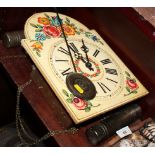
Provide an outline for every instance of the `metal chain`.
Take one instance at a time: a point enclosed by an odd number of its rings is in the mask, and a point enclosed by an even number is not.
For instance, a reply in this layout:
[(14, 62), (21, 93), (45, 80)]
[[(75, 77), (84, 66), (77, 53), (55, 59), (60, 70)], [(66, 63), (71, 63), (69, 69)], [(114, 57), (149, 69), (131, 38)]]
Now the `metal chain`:
[[(33, 80), (30, 80), (28, 81), (24, 84), (18, 87), (17, 92), (17, 96), (16, 111), (16, 126), (18, 137), (20, 138), (21, 144), (20, 142), (19, 146), (30, 146), (35, 145), (51, 137), (52, 136), (61, 134), (65, 134), (69, 133), (71, 134), (75, 134), (78, 130), (77, 128), (73, 127), (69, 129), (61, 130), (56, 130), (50, 131), (46, 134), (40, 138), (39, 139), (35, 139), (30, 136), (29, 135), (26, 131), (23, 125), (22, 118), (21, 120), (20, 107), (20, 99), (21, 93), (25, 87), (29, 85), (32, 81)], [(21, 127), (21, 129), (27, 138), (31, 139), (34, 142), (29, 143), (25, 141), (21, 133), (20, 129)]]
[[(20, 104), (20, 100), (21, 94), (24, 88), (31, 84), (32, 80), (31, 79), (29, 80), (23, 84), (19, 86), (18, 85), (16, 96), (16, 126), (17, 134), (20, 140), (20, 144), (17, 146), (30, 146), (35, 145), (51, 137), (52, 136), (62, 134), (75, 134), (78, 130), (77, 128), (73, 127), (68, 129), (62, 130), (56, 130), (50, 131), (46, 134), (40, 138), (39, 139), (35, 139), (31, 136), (29, 134), (26, 130), (24, 126), (24, 124), (22, 120), (23, 120), (21, 116)], [(17, 58), (26, 58), (26, 55), (15, 55), (11, 56), (2, 56), (0, 57), (0, 61), (8, 59)], [(25, 135), (27, 139), (31, 140), (33, 142), (28, 142), (23, 138), (23, 134)]]

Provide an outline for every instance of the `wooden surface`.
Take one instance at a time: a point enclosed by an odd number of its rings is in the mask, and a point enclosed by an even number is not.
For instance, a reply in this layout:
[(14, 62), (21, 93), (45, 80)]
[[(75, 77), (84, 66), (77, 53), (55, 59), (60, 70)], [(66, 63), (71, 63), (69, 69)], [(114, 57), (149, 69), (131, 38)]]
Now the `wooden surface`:
[(55, 9), (51, 8), (47, 8), (49, 7), (44, 8), (34, 7), (29, 8), (25, 7), (1, 7), (0, 10), (0, 35), (2, 32), (18, 30), (22, 30), (26, 20), (27, 20), (28, 17), (35, 13), (45, 11), (45, 10), (48, 11), (52, 11)]
[(138, 8), (134, 7), (136, 8), (122, 8), (120, 9), (124, 15), (136, 25), (137, 25), (139, 29), (145, 33), (151, 40), (155, 41), (155, 13), (154, 15), (155, 11), (155, 8), (147, 7), (136, 7)]
[[(146, 87), (150, 92), (150, 94), (144, 98), (135, 102), (141, 103), (143, 110), (144, 117), (150, 116), (154, 117), (155, 103), (155, 60), (154, 62), (155, 54), (155, 44), (141, 31), (119, 11), (119, 8), (71, 8), (66, 10), (65, 10), (64, 14), (70, 15), (71, 17), (75, 18), (85, 24), (91, 29), (95, 28), (119, 56)], [(19, 58), (8, 58), (5, 60), (1, 60), (2, 66), (6, 71), (15, 85), (16, 87), (24, 83), (30, 79), (33, 79), (32, 83), (23, 90), (23, 95), (32, 108), (44, 125), (48, 130), (62, 130), (70, 127), (75, 125), (54, 94), (38, 71), (38, 70), (34, 68), (32, 62), (21, 47), (17, 48), (6, 49), (1, 42), (0, 47), (0, 57), (18, 55), (23, 55)], [(57, 142), (59, 146), (92, 146), (87, 140), (85, 134), (85, 130), (90, 126), (100, 120), (101, 116), (76, 126), (80, 129), (75, 135), (70, 134), (66, 134), (54, 136), (55, 141)], [(104, 141), (103, 143), (97, 146), (104, 146)]]
[(134, 7), (135, 10), (143, 17), (144, 17), (144, 20), (147, 20), (154, 28), (155, 26), (155, 8), (153, 7)]

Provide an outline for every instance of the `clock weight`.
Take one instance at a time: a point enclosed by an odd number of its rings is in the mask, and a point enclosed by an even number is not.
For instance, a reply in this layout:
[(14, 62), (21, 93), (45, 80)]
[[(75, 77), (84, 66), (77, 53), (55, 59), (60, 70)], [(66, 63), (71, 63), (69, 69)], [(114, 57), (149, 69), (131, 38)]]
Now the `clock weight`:
[(117, 111), (113, 113), (104, 119), (100, 121), (101, 122), (91, 127), (86, 130), (86, 134), (88, 139), (91, 144), (96, 145), (103, 141), (107, 139), (111, 136), (115, 134), (116, 131), (126, 126), (127, 126), (138, 119), (140, 119), (142, 116), (142, 111), (141, 107), (137, 104), (130, 104), (132, 105), (128, 105)]

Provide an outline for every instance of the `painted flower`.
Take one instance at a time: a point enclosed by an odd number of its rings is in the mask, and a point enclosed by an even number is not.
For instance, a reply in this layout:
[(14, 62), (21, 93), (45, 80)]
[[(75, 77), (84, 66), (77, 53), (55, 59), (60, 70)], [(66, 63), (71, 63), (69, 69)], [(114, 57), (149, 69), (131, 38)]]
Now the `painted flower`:
[(97, 41), (97, 37), (96, 36), (92, 36), (93, 41)]
[(61, 33), (60, 29), (58, 29), (54, 26), (44, 26), (43, 28), (43, 32), (48, 36), (56, 37), (60, 37)]
[(44, 17), (39, 17), (38, 19), (38, 23), (45, 25), (50, 25), (50, 20), (49, 22), (48, 18)]
[(41, 41), (42, 41), (46, 40), (46, 36), (42, 33), (36, 33), (35, 36), (36, 40)]
[(60, 23), (62, 24), (62, 20), (61, 18), (59, 23), (59, 20), (57, 16), (53, 17), (52, 18), (52, 22), (51, 20), (52, 24), (52, 25), (56, 26), (60, 26)]
[[(72, 26), (64, 24), (63, 25), (64, 33), (69, 36), (70, 35), (75, 35), (75, 30)], [(60, 29), (61, 31), (61, 28)]]
[(75, 107), (79, 110), (84, 110), (88, 105), (89, 104), (85, 101), (79, 98), (75, 97), (74, 98), (72, 104), (74, 104)]
[(129, 79), (131, 80), (127, 80), (126, 83), (128, 87), (132, 90), (134, 90), (138, 88), (138, 87), (137, 83), (133, 80)]
[(34, 49), (38, 49), (38, 52), (40, 48), (42, 51), (42, 46), (39, 42), (35, 42), (31, 47), (34, 47)]
[(86, 77), (90, 75), (86, 73), (83, 73), (83, 76), (87, 76)]
[(100, 73), (100, 69), (97, 69), (97, 73)]

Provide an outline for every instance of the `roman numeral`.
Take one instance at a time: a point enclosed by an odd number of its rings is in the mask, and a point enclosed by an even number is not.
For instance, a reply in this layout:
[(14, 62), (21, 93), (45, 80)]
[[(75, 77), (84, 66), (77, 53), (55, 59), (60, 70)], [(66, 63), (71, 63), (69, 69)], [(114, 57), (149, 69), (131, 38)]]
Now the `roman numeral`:
[(65, 49), (63, 47), (59, 47), (58, 51), (59, 51), (67, 55), (69, 55), (69, 52)]
[(70, 60), (57, 60), (59, 59), (55, 60), (56, 61), (64, 62), (68, 62)]
[(70, 44), (69, 47), (74, 53), (78, 53), (79, 52), (77, 48), (74, 43), (68, 43)]
[(119, 83), (118, 82), (109, 78), (105, 78), (108, 80), (115, 83)]
[(96, 50), (93, 55), (94, 57), (98, 57), (96, 56), (98, 55), (100, 51), (98, 50)]
[(103, 65), (107, 64), (112, 63), (110, 59), (103, 59), (105, 60), (101, 60), (101, 62)]
[(106, 72), (106, 73), (116, 75), (118, 75), (117, 70), (115, 69), (105, 68)]
[[(69, 46), (70, 50), (71, 50), (75, 53), (79, 53), (78, 49), (77, 48), (74, 44), (75, 43), (69, 43)], [(63, 47), (59, 47), (58, 51), (59, 51), (67, 55), (70, 55), (68, 50), (64, 49)]]
[(69, 74), (72, 73), (71, 68), (67, 68), (69, 69), (64, 70), (61, 74), (64, 76)]
[(105, 93), (107, 93), (108, 90), (110, 92), (111, 91), (106, 85), (101, 82), (97, 82), (100, 87), (103, 91)]

